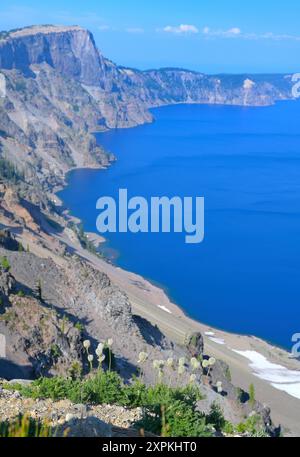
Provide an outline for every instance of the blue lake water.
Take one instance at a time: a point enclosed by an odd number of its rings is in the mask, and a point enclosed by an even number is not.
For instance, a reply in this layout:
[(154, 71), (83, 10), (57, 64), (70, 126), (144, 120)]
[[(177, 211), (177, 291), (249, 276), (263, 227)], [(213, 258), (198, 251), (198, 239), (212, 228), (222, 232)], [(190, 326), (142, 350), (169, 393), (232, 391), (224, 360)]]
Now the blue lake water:
[(95, 231), (97, 218), (96, 201), (101, 196), (117, 196), (119, 188), (127, 188), (129, 196), (142, 196), (148, 199), (152, 196), (205, 196), (205, 241), (197, 246), (184, 243), (184, 234), (107, 234), (106, 252), (115, 257), (115, 262), (120, 266), (140, 274), (165, 287), (171, 296), (189, 315), (213, 326), (237, 333), (253, 334), (290, 349), (292, 333), (300, 332), (300, 102), (282, 102), (272, 107), (254, 108), (196, 105), (177, 105), (153, 110), (156, 121), (149, 125), (97, 134), (98, 143), (116, 155), (118, 160), (107, 170), (77, 170), (69, 174), (69, 185), (60, 195), (73, 214), (81, 218), (87, 231)]

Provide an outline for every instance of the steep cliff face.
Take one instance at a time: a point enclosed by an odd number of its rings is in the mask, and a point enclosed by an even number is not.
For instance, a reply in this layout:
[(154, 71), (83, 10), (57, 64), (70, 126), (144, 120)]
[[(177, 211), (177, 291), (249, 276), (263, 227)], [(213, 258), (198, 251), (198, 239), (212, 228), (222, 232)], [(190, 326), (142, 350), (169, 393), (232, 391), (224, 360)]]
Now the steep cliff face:
[(119, 67), (104, 57), (96, 47), (92, 34), (86, 30), (79, 27), (35, 26), (12, 32), (0, 36), (0, 68), (6, 70), (18, 70), (28, 77), (37, 77), (33, 66), (47, 65), (62, 77), (77, 81), (89, 90), (98, 101), (104, 103), (110, 101), (116, 111), (121, 110), (123, 102), (144, 103), (146, 108), (164, 103), (186, 102), (219, 103), (258, 105), (273, 103), (277, 100), (291, 98), (291, 77), (283, 75), (224, 75), (210, 76), (191, 71), (179, 69), (168, 69), (152, 70), (143, 72), (127, 68)]
[(262, 106), (272, 104), (279, 100), (284, 100), (292, 97), (291, 90), (291, 77), (283, 75), (219, 75), (211, 76), (184, 70), (168, 69), (150, 71), (145, 73), (146, 83), (146, 87), (149, 87), (150, 97), (163, 100), (167, 103), (197, 103), (220, 104), (238, 105), (247, 106)]
[(175, 103), (210, 103), (261, 106), (292, 98), (291, 76), (279, 75), (224, 75), (210, 76), (195, 72), (179, 69), (163, 69), (144, 72), (118, 66), (104, 57), (97, 49), (91, 33), (79, 27), (34, 26), (11, 32), (0, 33), (0, 70), (6, 81), (6, 97), (0, 99), (0, 152), (21, 167), (26, 169), (27, 177), (35, 182), (42, 180), (51, 186), (62, 180), (64, 173), (72, 167), (102, 165), (107, 165), (110, 159), (96, 146), (94, 137), (88, 132), (94, 130), (135, 126), (153, 120), (148, 108)]
[(106, 125), (97, 102), (84, 87), (83, 84), (95, 84), (100, 88), (103, 81), (101, 74), (101, 60), (90, 33), (78, 27), (57, 28), (49, 27), (34, 27), (7, 34), (5, 38), (0, 36), (0, 69), (6, 80), (6, 97), (0, 100), (0, 150), (4, 156), (17, 165), (18, 169), (26, 171), (26, 179), (36, 184), (40, 182), (51, 187), (62, 182), (65, 172), (74, 167), (108, 165), (110, 158), (96, 144), (94, 137), (88, 131)]
[(11, 70), (16, 69), (21, 71), (27, 76), (35, 76), (30, 67), (32, 65), (45, 63), (57, 70), (63, 76), (74, 79), (84, 84), (91, 85), (97, 85), (101, 83), (101, 65), (99, 53), (97, 52), (94, 41), (91, 33), (79, 27), (32, 27), (11, 33), (5, 40), (0, 41), (0, 68)]

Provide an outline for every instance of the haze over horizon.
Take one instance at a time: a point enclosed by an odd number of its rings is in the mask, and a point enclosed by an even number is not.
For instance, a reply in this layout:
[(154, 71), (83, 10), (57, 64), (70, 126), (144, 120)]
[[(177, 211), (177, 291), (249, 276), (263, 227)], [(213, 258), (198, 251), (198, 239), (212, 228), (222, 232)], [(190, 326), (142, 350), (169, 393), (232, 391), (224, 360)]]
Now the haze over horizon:
[(184, 2), (177, 0), (160, 2), (156, 0), (141, 4), (136, 0), (119, 1), (115, 0), (100, 6), (96, 0), (91, 0), (87, 6), (78, 0), (72, 1), (66, 0), (62, 6), (58, 0), (46, 1), (42, 4), (36, 0), (27, 1), (25, 6), (20, 0), (15, 0), (12, 5), (0, 5), (0, 29), (4, 30), (36, 24), (59, 24), (72, 25), (77, 24), (89, 29), (94, 35), (97, 45), (103, 54), (118, 64), (143, 69), (163, 67), (182, 67), (207, 73), (289, 73), (300, 72), (295, 59), (300, 50), (300, 34), (298, 25), (300, 13), (300, 4), (294, 0), (286, 0), (284, 9), (269, 0), (262, 2), (255, 0), (246, 4), (241, 4), (235, 0), (230, 0), (225, 4), (221, 0), (203, 1), (201, 5), (195, 0)]

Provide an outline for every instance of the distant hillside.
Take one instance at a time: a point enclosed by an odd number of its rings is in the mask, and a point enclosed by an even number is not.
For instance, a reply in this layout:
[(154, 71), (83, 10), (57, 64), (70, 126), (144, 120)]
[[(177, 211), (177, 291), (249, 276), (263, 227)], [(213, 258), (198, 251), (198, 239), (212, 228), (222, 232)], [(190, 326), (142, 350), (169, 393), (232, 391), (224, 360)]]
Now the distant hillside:
[(42, 182), (50, 188), (62, 182), (66, 171), (73, 167), (92, 166), (106, 166), (111, 158), (96, 146), (95, 138), (88, 132), (118, 127), (129, 127), (153, 121), (148, 108), (177, 103), (200, 103), (261, 106), (292, 98), (291, 89), (291, 75), (222, 75), (210, 76), (192, 71), (168, 68), (156, 70), (142, 71), (118, 66), (103, 56), (96, 46), (93, 36), (89, 31), (77, 26), (68, 27), (45, 25), (28, 27), (0, 34), (0, 69), (6, 78), (7, 96), (0, 101), (0, 151), (3, 157), (10, 159), (22, 172), (26, 170), (26, 179), (35, 183)]

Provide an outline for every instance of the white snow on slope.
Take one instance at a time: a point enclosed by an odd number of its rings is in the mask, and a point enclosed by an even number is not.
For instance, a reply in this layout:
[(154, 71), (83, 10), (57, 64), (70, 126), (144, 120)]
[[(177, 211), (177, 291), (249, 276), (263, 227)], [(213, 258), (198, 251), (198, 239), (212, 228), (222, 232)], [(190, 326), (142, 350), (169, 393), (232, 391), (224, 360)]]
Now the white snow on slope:
[(250, 366), (253, 370), (254, 374), (261, 379), (270, 382), (273, 387), (285, 392), (294, 397), (300, 399), (300, 371), (292, 370), (278, 364), (273, 363), (269, 361), (261, 354), (255, 351), (248, 350), (246, 351), (233, 350), (233, 351), (250, 360)]

